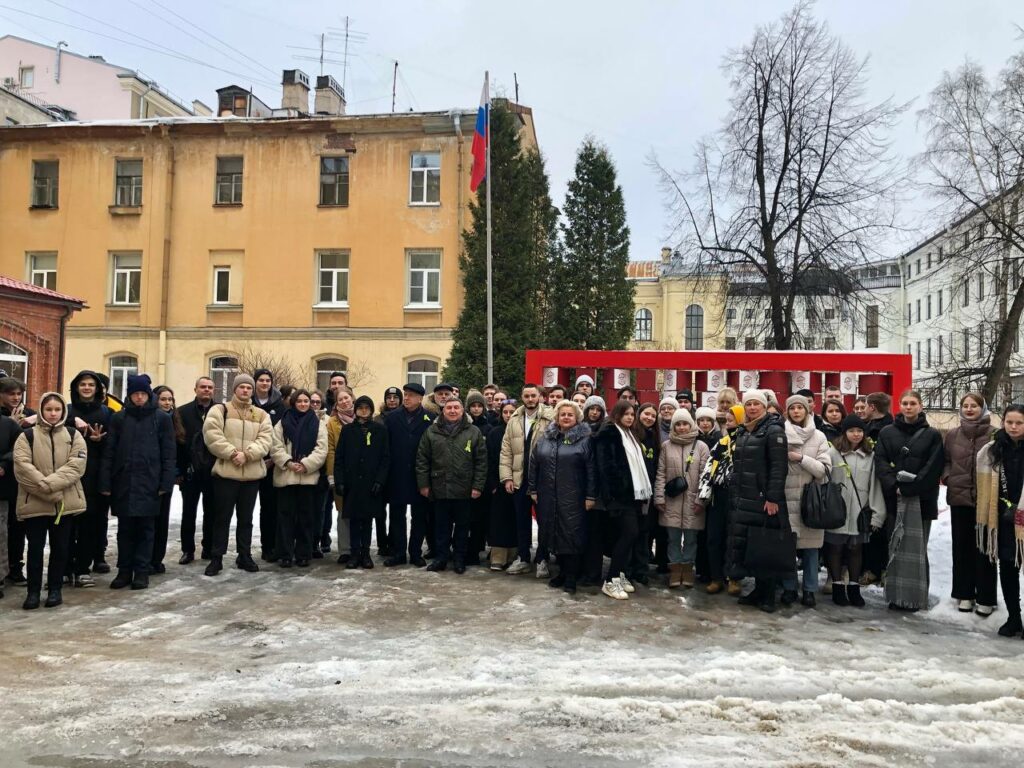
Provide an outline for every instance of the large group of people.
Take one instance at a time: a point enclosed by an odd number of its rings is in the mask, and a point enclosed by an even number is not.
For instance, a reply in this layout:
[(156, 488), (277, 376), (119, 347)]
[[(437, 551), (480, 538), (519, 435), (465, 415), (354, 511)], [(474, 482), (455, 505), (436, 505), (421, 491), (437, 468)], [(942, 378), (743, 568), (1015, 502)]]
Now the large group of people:
[[(228, 399), (215, 403), (213, 380), (199, 377), (191, 401), (178, 406), (174, 392), (143, 374), (128, 376), (125, 403), (109, 396), (106, 376), (85, 370), (71, 380), (69, 397), (48, 391), (33, 410), (24, 403), (24, 383), (0, 377), (0, 518), (0, 569), (8, 583), (27, 587), (24, 609), (61, 605), (64, 586), (95, 587), (97, 575), (112, 572), (106, 560), (108, 514), (117, 516), (117, 558), (110, 588), (147, 589), (151, 577), (165, 572), (172, 493), (182, 494), (179, 566), (202, 560), (211, 579), (223, 571), (234, 520), (234, 565), (245, 572), (260, 570), (253, 549), (254, 514), (259, 501), (259, 559), (282, 569), (306, 568), (337, 548), (337, 563), (348, 569), (374, 569), (373, 538), (383, 565), (462, 573), (475, 565), (509, 575), (531, 574), (570, 594), (590, 586), (614, 600), (628, 600), (639, 586), (663, 576), (669, 589), (701, 589), (771, 613), (780, 605), (813, 607), (822, 592), (837, 606), (863, 608), (863, 586), (880, 584), (890, 609), (911, 612), (928, 608), (930, 528), (937, 516), (940, 485), (946, 486), (952, 526), (953, 597), (959, 610), (987, 617), (995, 610), (999, 578), (1008, 616), (999, 635), (1022, 636), (1019, 577), (1024, 549), (1024, 405), (1009, 405), (997, 429), (983, 397), (970, 392), (961, 401), (959, 425), (944, 435), (929, 424), (917, 391), (902, 392), (895, 417), (885, 392), (858, 398), (848, 414), (838, 388), (826, 388), (818, 414), (813, 392), (803, 390), (781, 401), (771, 390), (719, 391), (716, 408), (696, 407), (687, 389), (658, 403), (638, 403), (636, 390), (623, 386), (609, 411), (591, 376), (579, 375), (573, 387), (525, 385), (514, 398), (491, 383), (464, 396), (454, 384), (439, 383), (430, 394), (416, 381), (386, 389), (379, 409), (368, 395), (355, 396), (343, 372), (331, 374), (327, 391), (281, 386), (266, 369), (235, 375)], [(46, 592), (42, 560), (49, 541)]]

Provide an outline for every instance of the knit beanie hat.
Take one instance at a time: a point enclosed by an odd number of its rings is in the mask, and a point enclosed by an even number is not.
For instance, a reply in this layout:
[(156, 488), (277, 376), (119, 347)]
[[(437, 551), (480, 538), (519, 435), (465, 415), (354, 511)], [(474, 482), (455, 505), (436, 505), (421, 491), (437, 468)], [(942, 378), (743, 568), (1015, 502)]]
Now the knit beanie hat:
[(605, 401), (600, 395), (591, 395), (585, 401), (582, 409), (584, 414), (593, 406), (599, 406), (603, 412), (607, 412)]
[(145, 392), (152, 400), (153, 394), (151, 387), (151, 378), (146, 374), (141, 374), (137, 375), (129, 375), (127, 378), (126, 395), (129, 396), (137, 392)]
[(850, 414), (843, 419), (840, 425), (841, 432), (845, 432), (850, 429), (857, 429), (866, 430), (866, 424), (863, 419), (855, 414)]
[(691, 428), (695, 427), (695, 422), (688, 409), (680, 408), (673, 414), (671, 421), (671, 427), (673, 430), (676, 423), (680, 421), (684, 421), (688, 423)]
[(384, 399), (390, 396), (395, 396), (401, 399), (402, 397), (402, 390), (397, 387), (392, 386), (386, 389), (384, 395)]
[(806, 397), (800, 394), (795, 394), (786, 399), (786, 406), (787, 412), (791, 405), (798, 404), (803, 406), (808, 411), (812, 410)]
[(662, 406), (671, 405), (674, 409), (678, 409), (679, 405), (675, 399), (671, 397), (664, 397), (660, 402), (658, 407), (659, 413)]
[(767, 407), (768, 405), (768, 399), (764, 392), (760, 390), (752, 389), (744, 393), (742, 400), (744, 404), (751, 401), (756, 401)]
[(744, 423), (746, 419), (745, 408), (741, 405), (734, 405), (728, 409), (732, 413), (737, 424), (740, 425)]
[(592, 388), (595, 387), (595, 383), (592, 377), (583, 373), (582, 375), (578, 376), (574, 385), (574, 389), (578, 389), (580, 383), (588, 383)]
[(482, 393), (476, 390), (471, 390), (466, 399), (466, 406), (467, 408), (475, 403), (482, 405), (486, 408), (486, 401)]
[(234, 378), (232, 382), (232, 393), (242, 384), (248, 384), (255, 389), (255, 381), (253, 377), (245, 373), (239, 373)]
[(355, 400), (353, 407), (354, 410), (358, 410), (359, 406), (368, 406), (372, 415), (374, 408), (374, 404), (373, 399), (366, 395), (362, 395)]
[(261, 376), (265, 375), (271, 378), (271, 386), (273, 386), (274, 381), (274, 377), (272, 372), (268, 369), (264, 368), (260, 368), (253, 372), (253, 379), (257, 379)]
[(716, 418), (716, 411), (708, 407), (701, 407), (696, 410), (695, 419), (698, 420), (702, 418), (705, 418), (715, 422)]

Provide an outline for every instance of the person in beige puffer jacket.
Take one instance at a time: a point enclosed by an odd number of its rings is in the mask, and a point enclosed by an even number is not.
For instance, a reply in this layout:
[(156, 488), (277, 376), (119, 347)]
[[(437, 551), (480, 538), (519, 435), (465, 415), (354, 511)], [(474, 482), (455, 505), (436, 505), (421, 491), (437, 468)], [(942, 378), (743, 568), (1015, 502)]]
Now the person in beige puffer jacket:
[(23, 606), (26, 610), (38, 608), (42, 584), (43, 552), (48, 536), (50, 543), (47, 607), (54, 607), (62, 603), (61, 590), (68, 557), (72, 525), (68, 517), (86, 511), (86, 501), (81, 482), (87, 464), (87, 447), (81, 433), (64, 425), (68, 411), (65, 399), (58, 393), (45, 393), (41, 399), (39, 417), (31, 430), (31, 443), (28, 434), (19, 435), (14, 446), (14, 473), (18, 483), (16, 510), (17, 519), (24, 522), (28, 541), (27, 572), (28, 595)]
[(269, 414), (252, 404), (255, 381), (248, 374), (238, 374), (233, 381), (233, 397), (227, 404), (211, 406), (203, 425), (203, 435), (207, 448), (216, 460), (212, 472), (212, 486), (214, 506), (214, 542), (206, 575), (213, 576), (221, 572), (227, 547), (231, 518), (237, 507), (236, 539), (236, 565), (243, 570), (256, 573), (258, 567), (251, 557), (252, 519), (260, 481), (266, 474), (265, 459), (272, 449), (273, 431)]

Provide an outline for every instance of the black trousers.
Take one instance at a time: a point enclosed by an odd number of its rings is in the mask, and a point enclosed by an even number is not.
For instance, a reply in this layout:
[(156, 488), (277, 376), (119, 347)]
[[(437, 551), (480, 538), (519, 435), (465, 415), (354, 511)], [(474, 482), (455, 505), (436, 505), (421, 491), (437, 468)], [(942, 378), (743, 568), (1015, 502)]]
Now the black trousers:
[(614, 540), (609, 571), (609, 578), (617, 578), (620, 573), (625, 573), (629, 563), (629, 558), (638, 535), (639, 519), (644, 502), (639, 501), (630, 506), (617, 509), (617, 514), (609, 514), (609, 521), (612, 527)]
[(251, 556), (251, 551), (253, 524), (253, 513), (260, 486), (260, 481), (240, 481), (214, 477), (212, 481), (215, 516), (213, 531), (214, 540), (211, 554), (215, 557), (224, 557), (227, 550), (232, 515), (237, 513), (236, 524), (236, 551), (239, 556)]
[(118, 519), (117, 541), (118, 549), (117, 567), (119, 571), (126, 571), (136, 574), (150, 574), (152, 569), (156, 523), (156, 516), (136, 516), (132, 517), (121, 515)]
[(999, 578), (1008, 615), (1015, 618), (1021, 616), (1020, 595), (1020, 584), (1019, 575), (1020, 567), (1012, 560), (999, 560), (998, 566)]
[(469, 539), (467, 554), (467, 562), (474, 563), (479, 563), (479, 554), (487, 547), (487, 537), (490, 521), (490, 506), (492, 495), (485, 493), (479, 498), (471, 501), (471, 515)]
[(322, 549), (329, 550), (332, 541), (331, 534), (334, 511), (334, 493), (329, 486), (319, 487), (318, 505), (314, 522), (314, 529), (315, 539)]
[(723, 581), (725, 577), (728, 531), (729, 501), (727, 489), (719, 487), (715, 489), (711, 503), (707, 509), (706, 518), (706, 536), (707, 574), (712, 581)]
[(71, 537), (71, 551), (68, 571), (69, 575), (81, 575), (89, 573), (92, 564), (103, 560), (105, 556), (108, 514), (110, 507), (110, 497), (97, 493), (86, 493), (86, 511), (68, 518), (73, 523)]
[(378, 554), (389, 553), (389, 540), (387, 531), (388, 513), (383, 504), (379, 509), (375, 515), (374, 520), (376, 527), (376, 534)]
[(891, 516), (887, 516), (885, 523), (879, 531), (872, 531), (869, 542), (865, 545), (864, 554), (864, 570), (872, 572), (876, 577), (881, 575), (886, 570), (889, 556), (889, 541), (891, 537), (894, 520)]
[(966, 506), (951, 506), (950, 513), (952, 540), (952, 597), (957, 600), (975, 600), (979, 605), (992, 606), (997, 605), (996, 588), (997, 577), (996, 566), (978, 549), (976, 534), (976, 512), (974, 507)]
[(316, 485), (290, 485), (278, 489), (278, 497), (276, 543), (276, 553), (279, 558), (289, 560), (311, 560), (314, 541), (314, 519), (320, 491)]
[(167, 552), (170, 512), (173, 490), (161, 496), (160, 512), (154, 520), (154, 533), (152, 558), (153, 572), (155, 572), (155, 566), (162, 564)]
[(600, 581), (602, 577), (605, 542), (605, 534), (610, 525), (607, 510), (603, 509), (595, 509), (588, 512), (587, 517), (587, 545), (583, 560), (583, 571), (586, 578), (593, 581)]
[[(411, 510), (411, 526), (406, 523), (406, 504), (388, 503), (389, 517), (390, 543), (393, 556), (402, 557), (408, 549), (408, 556), (413, 559), (423, 557), (422, 547), (427, 534), (427, 527), (432, 515), (431, 511), (432, 504), (428, 499), (418, 496), (409, 506)], [(434, 540), (434, 535), (430, 534), (430, 540)]]
[(268, 474), (259, 482), (260, 522), (260, 541), (263, 557), (275, 558), (275, 542), (277, 527), (278, 497), (278, 490), (273, 484), (272, 469), (268, 469)]
[(212, 476), (195, 474), (190, 472), (186, 476), (181, 487), (183, 504), (180, 534), (182, 552), (194, 555), (196, 547), (195, 538), (198, 512), (200, 500), (203, 504), (202, 533), (201, 552), (208, 553), (212, 546), (213, 503), (212, 498)]
[(557, 553), (557, 559), (560, 570), (560, 574), (564, 579), (567, 586), (575, 586), (578, 579), (581, 575), (583, 564), (583, 558), (577, 553), (568, 554), (564, 553)]
[(471, 517), (471, 499), (436, 499), (433, 503), (436, 527), (434, 552), (436, 560), (447, 562), (450, 556), (450, 550), (454, 550), (454, 559), (456, 563), (465, 563), (469, 538), (469, 525)]
[[(516, 517), (517, 543), (517, 556), (525, 563), (531, 562), (531, 548), (533, 536), (533, 517), (535, 506), (527, 491), (527, 487), (525, 483), (513, 493), (513, 501)], [(549, 555), (546, 545), (539, 540), (533, 562), (538, 563), (548, 560)], [(540, 522), (538, 517), (538, 526)]]
[(15, 513), (16, 502), (12, 500), (9, 504), (9, 512), (7, 522), (9, 571), (21, 571), (24, 566), (25, 550), (27, 534), (24, 521), (18, 520)]
[(638, 532), (634, 544), (627, 573), (631, 577), (647, 576), (651, 552), (650, 547), (650, 535), (651, 527), (657, 524), (658, 514), (653, 505), (653, 500), (645, 502), (641, 513), (638, 518)]
[(374, 520), (369, 518), (350, 518), (348, 521), (350, 532), (350, 541), (351, 553), (353, 560), (370, 556), (370, 544)]
[(44, 549), (48, 535), (50, 542), (50, 548), (48, 568), (48, 589), (61, 589), (68, 562), (72, 529), (70, 516), (61, 518), (60, 522), (55, 524), (56, 517), (45, 516), (28, 518), (23, 523), (23, 533), (28, 543), (27, 568), (27, 586), (30, 593), (41, 593)]

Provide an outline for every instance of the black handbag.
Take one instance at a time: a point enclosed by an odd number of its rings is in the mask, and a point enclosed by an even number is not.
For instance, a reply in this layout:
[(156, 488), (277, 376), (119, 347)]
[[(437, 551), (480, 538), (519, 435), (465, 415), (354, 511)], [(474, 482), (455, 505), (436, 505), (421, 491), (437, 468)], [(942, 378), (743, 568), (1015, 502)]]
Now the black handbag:
[(857, 530), (859, 534), (869, 534), (871, 531), (871, 522), (873, 515), (873, 510), (868, 506), (864, 505), (860, 498), (856, 483), (852, 476), (852, 471), (850, 474), (850, 483), (854, 491), (860, 509), (858, 513), (857, 522)]
[(847, 515), (846, 505), (842, 495), (841, 486), (830, 483), (830, 474), (827, 470), (824, 483), (811, 482), (804, 486), (801, 497), (801, 519), (804, 526), (811, 529), (819, 529), (830, 530), (846, 525)]
[(674, 498), (686, 492), (688, 485), (688, 479), (684, 476), (679, 476), (665, 483), (665, 495), (671, 498)]
[(761, 527), (752, 526), (747, 529), (747, 540), (744, 561), (745, 568), (751, 575), (768, 578), (787, 575), (793, 573), (796, 556), (796, 538), (788, 523), (787, 513), (783, 504), (776, 515), (780, 515), (785, 528), (767, 528), (768, 517), (765, 518), (765, 525)]

